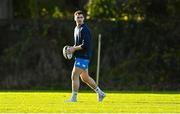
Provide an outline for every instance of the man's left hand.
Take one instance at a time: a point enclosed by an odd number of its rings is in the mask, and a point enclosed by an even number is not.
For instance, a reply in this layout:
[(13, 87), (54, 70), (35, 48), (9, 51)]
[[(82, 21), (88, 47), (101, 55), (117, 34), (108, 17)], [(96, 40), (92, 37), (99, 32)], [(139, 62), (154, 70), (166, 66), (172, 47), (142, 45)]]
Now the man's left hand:
[(74, 53), (75, 51), (75, 46), (74, 48), (73, 46), (68, 49), (68, 50), (70, 53)]

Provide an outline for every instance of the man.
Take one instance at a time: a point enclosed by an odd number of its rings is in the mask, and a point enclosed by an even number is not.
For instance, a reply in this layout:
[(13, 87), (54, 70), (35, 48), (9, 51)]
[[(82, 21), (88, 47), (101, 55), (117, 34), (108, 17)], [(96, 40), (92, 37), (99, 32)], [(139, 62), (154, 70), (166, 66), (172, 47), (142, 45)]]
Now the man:
[(79, 10), (74, 13), (74, 19), (76, 23), (76, 26), (74, 30), (74, 46), (71, 47), (68, 51), (72, 53), (74, 53), (75, 59), (75, 61), (71, 76), (72, 84), (72, 95), (70, 100), (68, 101), (71, 102), (76, 102), (77, 100), (77, 96), (79, 88), (79, 75), (81, 79), (81, 80), (93, 89), (98, 95), (98, 101), (100, 102), (104, 99), (105, 95), (105, 93), (99, 88), (95, 82), (89, 75), (88, 71), (88, 67), (92, 51), (91, 46), (91, 34), (89, 29), (85, 23), (84, 25), (84, 15), (82, 11)]

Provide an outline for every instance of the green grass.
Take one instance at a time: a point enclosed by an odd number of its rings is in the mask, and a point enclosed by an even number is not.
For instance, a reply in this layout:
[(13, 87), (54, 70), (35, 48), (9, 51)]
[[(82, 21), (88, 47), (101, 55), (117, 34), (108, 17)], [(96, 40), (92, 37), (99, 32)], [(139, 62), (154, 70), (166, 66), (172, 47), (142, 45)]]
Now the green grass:
[(78, 95), (78, 102), (76, 103), (65, 103), (64, 101), (70, 98), (70, 94), (71, 96), (70, 92), (37, 92), (32, 92), (28, 91), (24, 92), (16, 92), (18, 91), (7, 92), (3, 91), (5, 92), (0, 92), (0, 112), (49, 112), (83, 112), (136, 112), (144, 112), (148, 113), (155, 112), (159, 113), (164, 112), (169, 112), (171, 113), (180, 112), (180, 94), (178, 93), (160, 93), (162, 92), (154, 93), (150, 93), (146, 92), (146, 93), (141, 92), (137, 93), (129, 92), (111, 92), (107, 93), (107, 97), (105, 99), (102, 103), (97, 102), (97, 97), (95, 93), (81, 92)]

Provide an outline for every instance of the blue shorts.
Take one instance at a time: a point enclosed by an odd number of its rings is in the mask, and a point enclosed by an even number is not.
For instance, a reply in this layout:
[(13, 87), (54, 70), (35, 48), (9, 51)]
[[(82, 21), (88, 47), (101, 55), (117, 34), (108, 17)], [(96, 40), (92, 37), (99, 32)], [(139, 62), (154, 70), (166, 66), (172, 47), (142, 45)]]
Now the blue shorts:
[(77, 67), (81, 69), (86, 70), (87, 69), (89, 64), (89, 60), (87, 59), (75, 58), (75, 64), (74, 62), (75, 67)]

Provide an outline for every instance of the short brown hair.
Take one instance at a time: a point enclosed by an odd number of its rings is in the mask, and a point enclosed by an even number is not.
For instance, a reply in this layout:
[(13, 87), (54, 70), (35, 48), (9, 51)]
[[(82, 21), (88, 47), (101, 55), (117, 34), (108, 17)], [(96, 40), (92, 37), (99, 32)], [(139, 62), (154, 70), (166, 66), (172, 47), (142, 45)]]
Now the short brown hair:
[(74, 16), (81, 14), (84, 16), (84, 15), (83, 11), (79, 10), (77, 10), (74, 14)]

